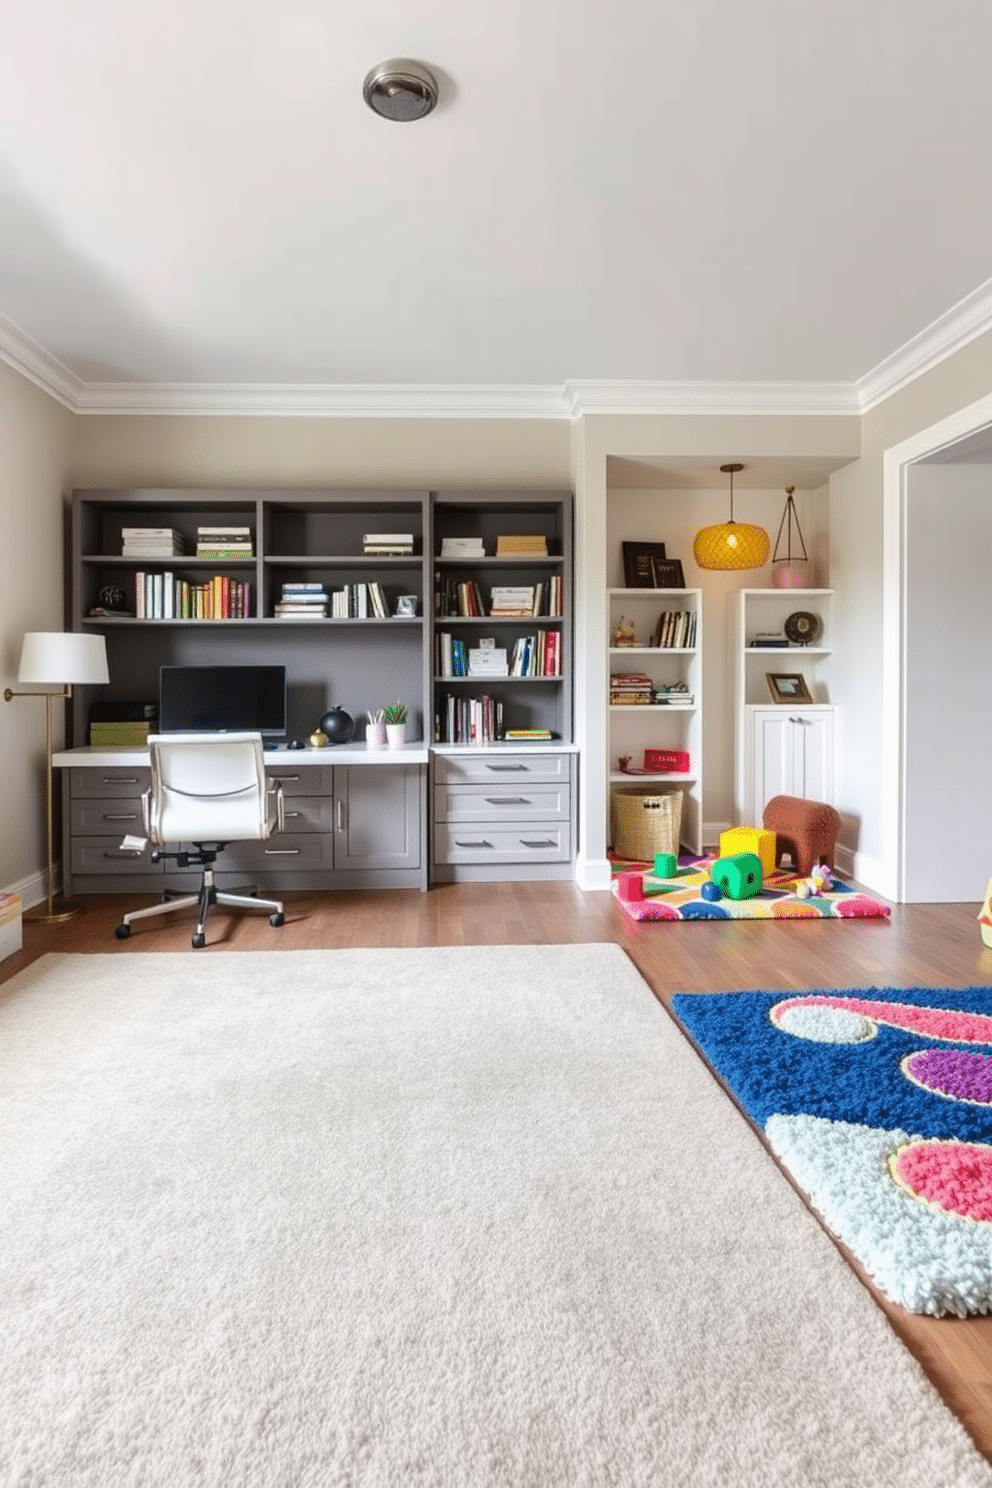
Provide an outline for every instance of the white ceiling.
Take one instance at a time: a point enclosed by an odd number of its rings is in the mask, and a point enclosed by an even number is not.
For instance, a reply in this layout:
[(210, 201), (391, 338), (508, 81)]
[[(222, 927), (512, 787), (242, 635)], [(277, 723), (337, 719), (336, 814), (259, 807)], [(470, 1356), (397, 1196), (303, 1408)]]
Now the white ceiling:
[[(985, 0), (492, 0), (0, 0), (0, 354), (85, 404), (86, 391), (108, 384), (254, 384), (371, 389), (393, 386), (501, 391), (624, 383), (800, 386), (836, 401), (966, 302), (965, 333), (992, 325), (991, 5)], [(363, 105), (362, 78), (375, 62), (406, 55), (431, 66), (441, 83), (438, 110), (418, 123), (385, 123)]]

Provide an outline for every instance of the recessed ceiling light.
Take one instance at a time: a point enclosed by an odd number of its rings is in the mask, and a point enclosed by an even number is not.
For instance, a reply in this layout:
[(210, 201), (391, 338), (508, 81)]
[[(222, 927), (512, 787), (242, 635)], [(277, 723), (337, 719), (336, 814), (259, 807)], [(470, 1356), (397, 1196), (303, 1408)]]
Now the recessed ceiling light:
[(392, 58), (379, 64), (368, 72), (363, 85), (363, 96), (369, 107), (381, 117), (398, 122), (405, 122), (423, 118), (434, 109), (438, 98), (437, 80), (426, 67), (410, 59)]

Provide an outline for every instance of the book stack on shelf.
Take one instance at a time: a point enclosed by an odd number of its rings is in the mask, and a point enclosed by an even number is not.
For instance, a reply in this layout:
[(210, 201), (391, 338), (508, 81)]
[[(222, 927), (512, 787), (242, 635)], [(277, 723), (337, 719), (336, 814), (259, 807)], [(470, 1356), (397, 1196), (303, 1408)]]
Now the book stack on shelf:
[(253, 557), (253, 544), (250, 527), (236, 525), (230, 526), (202, 525), (197, 528), (196, 557), (202, 558), (245, 560)]
[(499, 618), (508, 618), (533, 615), (535, 602), (535, 586), (492, 586), (489, 615)]
[(504, 737), (507, 742), (513, 741), (534, 742), (548, 741), (555, 737), (551, 730), (547, 728), (511, 728), (504, 731)]
[(363, 535), (363, 556), (412, 556), (414, 552), (414, 537), (412, 533), (390, 533), (367, 533)]
[(316, 582), (287, 582), (282, 584), (280, 601), (274, 605), (274, 613), (277, 618), (289, 620), (313, 620), (326, 618), (328, 614), (329, 597), (322, 583)]
[(140, 571), (135, 573), (135, 617), (146, 620), (202, 619), (219, 620), (250, 618), (251, 588), (249, 582), (235, 580), (226, 575), (217, 575), (198, 584), (192, 584), (169, 571), (149, 573)]
[(662, 648), (681, 649), (692, 649), (696, 642), (696, 612), (687, 610), (661, 611), (654, 633), (654, 645)]
[(510, 671), (512, 676), (527, 676), (558, 677), (561, 671), (560, 635), (556, 632), (541, 630), (534, 635), (518, 637), (514, 647)]
[(548, 556), (547, 539), (543, 534), (505, 534), (497, 536), (496, 555), (500, 557), (525, 557)]
[(659, 705), (682, 706), (692, 706), (694, 702), (694, 695), (690, 692), (686, 683), (680, 680), (672, 683), (655, 685), (653, 701)]
[(389, 614), (384, 591), (377, 581), (366, 583), (358, 583), (346, 585), (331, 592), (331, 619), (354, 619), (385, 618)]
[(478, 646), (468, 650), (468, 675), (473, 676), (485, 676), (504, 677), (509, 674), (506, 648), (497, 647), (493, 641), (481, 641)]
[(478, 537), (465, 537), (447, 536), (442, 538), (440, 557), (447, 559), (454, 559), (472, 561), (485, 556), (485, 550), (483, 540)]
[(650, 705), (654, 699), (654, 686), (651, 676), (642, 672), (618, 672), (610, 674), (610, 691), (609, 700), (611, 706), (638, 705), (636, 706)]
[(123, 527), (121, 556), (125, 557), (144, 558), (168, 558), (185, 555), (187, 551), (186, 541), (182, 533), (176, 529), (163, 527)]

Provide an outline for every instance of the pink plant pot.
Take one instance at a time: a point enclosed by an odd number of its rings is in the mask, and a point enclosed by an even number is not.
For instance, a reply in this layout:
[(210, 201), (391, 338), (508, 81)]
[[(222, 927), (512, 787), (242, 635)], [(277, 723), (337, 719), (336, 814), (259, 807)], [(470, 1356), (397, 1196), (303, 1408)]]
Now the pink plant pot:
[(800, 589), (808, 587), (808, 562), (797, 562), (784, 564), (780, 563), (774, 564), (772, 577), (773, 585), (778, 588), (785, 589)]

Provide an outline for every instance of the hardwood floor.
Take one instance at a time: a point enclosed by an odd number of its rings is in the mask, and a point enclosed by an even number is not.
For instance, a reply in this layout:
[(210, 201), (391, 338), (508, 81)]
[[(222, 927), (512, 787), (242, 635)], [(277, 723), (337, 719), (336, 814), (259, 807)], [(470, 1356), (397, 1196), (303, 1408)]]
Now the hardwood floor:
[[(286, 896), (286, 925), (273, 931), (264, 916), (218, 914), (208, 928), (208, 946), (192, 951), (188, 915), (137, 926), (130, 940), (119, 942), (112, 933), (123, 911), (149, 902), (148, 898), (91, 897), (85, 913), (59, 927), (25, 922), (23, 950), (0, 964), (0, 984), (46, 952), (108, 953), (139, 957), (159, 950), (188, 953), (191, 972), (198, 956), (222, 954), (225, 950), (298, 949), (350, 947), (612, 942), (624, 948), (665, 1006), (675, 991), (702, 993), (745, 988), (776, 990), (828, 987), (968, 986), (992, 984), (992, 951), (983, 948), (976, 922), (978, 904), (894, 906), (890, 921), (806, 922), (786, 928), (766, 922), (696, 923), (678, 927), (627, 922), (606, 893), (584, 894), (571, 883), (439, 885), (429, 891), (353, 892)], [(885, 1301), (847, 1255), (891, 1323), (988, 1458), (992, 1462), (992, 1316), (963, 1319), (932, 1319), (909, 1314)]]

